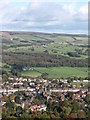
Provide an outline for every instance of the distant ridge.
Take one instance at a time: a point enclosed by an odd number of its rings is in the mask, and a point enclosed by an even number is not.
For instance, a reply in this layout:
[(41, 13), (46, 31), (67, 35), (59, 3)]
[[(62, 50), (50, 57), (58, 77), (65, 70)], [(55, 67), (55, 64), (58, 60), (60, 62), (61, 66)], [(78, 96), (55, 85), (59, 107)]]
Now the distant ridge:
[(52, 33), (40, 32), (36, 32), (22, 31), (0, 31), (0, 35), (2, 33), (10, 33), (8, 34), (12, 33), (16, 34), (14, 33), (20, 33), (33, 34), (41, 34), (50, 35), (54, 35), (67, 36), (80, 37), (88, 37), (88, 35), (86, 34), (82, 34), (78, 33), (74, 34), (70, 33)]

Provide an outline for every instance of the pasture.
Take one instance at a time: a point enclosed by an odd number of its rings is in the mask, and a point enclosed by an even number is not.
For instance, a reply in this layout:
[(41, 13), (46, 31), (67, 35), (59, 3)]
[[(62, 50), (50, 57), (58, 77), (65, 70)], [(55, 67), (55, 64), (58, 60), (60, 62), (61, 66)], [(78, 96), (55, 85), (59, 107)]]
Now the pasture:
[(47, 68), (43, 67), (37, 67), (33, 68), (33, 71), (24, 71), (20, 74), (23, 76), (23, 75), (33, 77), (38, 77), (42, 75), (43, 73), (47, 73), (47, 76), (45, 77), (50, 78), (65, 78), (72, 77), (70, 78), (77, 77), (79, 78), (80, 77), (84, 78), (88, 76), (87, 68), (83, 67), (79, 68), (81, 67), (73, 67), (75, 68), (71, 67), (51, 67)]

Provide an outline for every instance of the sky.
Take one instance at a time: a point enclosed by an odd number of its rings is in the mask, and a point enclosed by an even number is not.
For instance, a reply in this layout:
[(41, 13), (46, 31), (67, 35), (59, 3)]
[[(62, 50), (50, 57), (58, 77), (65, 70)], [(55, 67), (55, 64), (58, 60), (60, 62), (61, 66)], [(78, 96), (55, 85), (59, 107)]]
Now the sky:
[(70, 33), (87, 34), (88, 32), (88, 0), (32, 0), (1, 0), (0, 3), (0, 31), (26, 31), (39, 32), (58, 33)]

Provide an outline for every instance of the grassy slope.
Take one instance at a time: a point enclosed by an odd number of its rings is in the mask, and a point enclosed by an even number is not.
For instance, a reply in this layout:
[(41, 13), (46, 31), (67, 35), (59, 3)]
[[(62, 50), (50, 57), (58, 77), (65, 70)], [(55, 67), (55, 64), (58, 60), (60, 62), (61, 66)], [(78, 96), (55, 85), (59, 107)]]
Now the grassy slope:
[[(31, 34), (22, 33), (20, 34), (11, 35), (11, 38), (17, 37), (20, 39), (18, 40), (9, 41), (9, 44), (7, 40), (6, 41), (6, 46), (8, 46), (8, 49), (6, 49), (6, 52), (18, 52), (23, 53), (21, 52), (30, 53), (32, 52), (37, 53), (42, 53), (46, 50), (48, 50), (49, 54), (55, 54), (59, 55), (58, 54), (66, 55), (67, 52), (75, 52), (75, 49), (83, 49), (84, 52), (87, 48), (85, 47), (80, 47), (77, 45), (86, 45), (88, 44), (88, 40), (87, 37), (73, 37), (77, 39), (75, 41), (71, 36), (57, 35), (54, 37), (51, 35), (41, 34), (37, 33)], [(62, 67), (56, 67), (58, 68), (53, 67), (51, 68), (36, 68), (34, 69), (40, 72), (32, 71), (27, 71), (22, 72), (22, 75), (28, 75), (34, 77), (40, 76), (43, 73), (47, 72), (48, 74), (48, 78), (57, 77), (55, 78), (64, 77), (71, 77), (75, 76), (80, 77), (87, 77), (87, 68), (78, 68)], [(38, 40), (43, 41), (46, 39), (55, 41), (54, 42), (53, 44), (46, 44), (44, 48), (42, 45), (38, 46), (37, 42)], [(10, 45), (27, 44), (29, 44), (32, 43), (34, 48), (34, 51), (31, 50), (32, 46), (27, 46), (17, 47), (19, 46), (14, 47), (10, 47)], [(81, 57), (75, 59), (83, 59), (87, 58), (87, 55), (81, 55)], [(21, 40), (28, 41), (28, 43), (26, 42), (21, 42)], [(7, 69), (6, 67), (5, 70), (9, 71), (8, 67)], [(55, 52), (56, 50), (56, 53)]]
[[(54, 37), (53, 38), (51, 34), (51, 37), (50, 35), (42, 34), (32, 34), (34, 35), (22, 33), (20, 34), (16, 34), (11, 36), (12, 38), (16, 37), (17, 38), (18, 36), (19, 40), (15, 40), (11, 42), (13, 42), (12, 44), (16, 45), (21, 44), (28, 44), (32, 43), (34, 48), (34, 51), (32, 52), (36, 53), (42, 53), (46, 50), (49, 50), (47, 51), (51, 54), (55, 54), (59, 55), (61, 54), (66, 55), (68, 51), (69, 52), (75, 52), (75, 49), (84, 49), (84, 51), (88, 48), (83, 47), (83, 48), (77, 45), (87, 45), (88, 43), (88, 39), (85, 37), (75, 37), (76, 39), (75, 41), (71, 36), (67, 36), (57, 35)], [(20, 47), (10, 47), (5, 51), (10, 52), (20, 52), (31, 53), (32, 51), (31, 48), (33, 47), (29, 46), (24, 46)], [(43, 45), (38, 46), (37, 42), (38, 40), (42, 41), (45, 40), (48, 39), (48, 41), (51, 40), (55, 41), (54, 42), (54, 44), (47, 44), (45, 45), (46, 47), (41, 46)], [(78, 58), (80, 59), (84, 59), (87, 58), (87, 55), (80, 55), (82, 56)], [(29, 41), (27, 42), (29, 43), (25, 42), (21, 42), (21, 40)]]

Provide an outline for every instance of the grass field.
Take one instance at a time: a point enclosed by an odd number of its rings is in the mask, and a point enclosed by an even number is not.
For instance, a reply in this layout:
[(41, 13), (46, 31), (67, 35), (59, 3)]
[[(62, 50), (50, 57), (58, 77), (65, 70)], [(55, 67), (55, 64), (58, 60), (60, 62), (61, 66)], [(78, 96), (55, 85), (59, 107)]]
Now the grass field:
[(2, 70), (7, 72), (9, 76), (11, 73), (11, 66), (7, 65), (6, 63), (2, 63)]
[(41, 76), (41, 73), (40, 73), (36, 71), (23, 71), (22, 74), (22, 76), (28, 76), (33, 77), (37, 77)]
[(43, 67), (37, 67), (32, 70), (34, 71), (24, 71), (20, 74), (22, 74), (22, 76), (27, 76), (36, 77), (41, 76), (42, 73), (47, 73), (47, 75), (48, 73), (47, 78), (61, 78), (61, 77), (65, 78), (72, 77), (80, 77), (84, 78), (88, 76), (87, 68), (81, 67), (83, 68), (77, 67), (79, 68), (75, 67), (77, 68), (67, 67), (51, 67), (47, 68)]
[[(51, 54), (62, 55), (62, 53), (65, 57), (66, 56), (68, 52), (76, 52), (76, 49), (81, 49), (84, 54), (86, 49), (87, 51), (87, 47), (83, 47), (79, 45), (86, 45), (88, 44), (88, 40), (87, 37), (83, 36), (85, 37), (80, 37), (80, 36), (72, 38), (74, 37), (71, 36), (57, 35), (54, 37), (53, 38), (53, 34), (49, 35), (45, 34), (34, 34), (36, 33), (30, 34), (23, 33), (19, 34), (18, 33), (10, 36), (12, 37), (10, 38), (18, 38), (18, 40), (7, 41), (6, 39), (6, 45), (7, 47), (8, 45), (8, 49), (6, 49), (6, 52), (10, 52), (23, 53), (21, 52), (28, 53), (44, 53), (44, 51), (48, 50), (48, 53)], [(88, 55), (86, 54), (83, 55), (81, 54), (80, 53), (80, 57), (76, 57), (74, 58), (82, 59), (86, 59)], [(32, 45), (34, 49), (34, 51), (32, 51), (32, 50)], [(26, 46), (22, 46), (26, 44), (27, 44), (27, 48)], [(50, 42), (48, 41), (54, 41), (52, 42), (48, 43)], [(7, 42), (8, 42), (10, 43), (7, 44)], [(31, 44), (31, 46), (28, 45)], [(45, 41), (44, 43), (42, 42)], [(13, 47), (11, 46), (14, 45)], [(22, 45), (20, 46), (17, 45)], [(69, 55), (68, 57), (70, 57)], [(46, 46), (43, 46), (44, 45)]]
[[(88, 42), (88, 38), (87, 36), (73, 35), (75, 36), (69, 35), (54, 34), (38, 33), (28, 33), (24, 32), (20, 33), (11, 33), (7, 32), (5, 33), (4, 34), (3, 41), (4, 45), (3, 50), (4, 52), (9, 54), (13, 53), (17, 53), (17, 57), (18, 56), (23, 54), (23, 56), (30, 53), (37, 53), (37, 54), (42, 56), (43, 55), (47, 53), (52, 56), (58, 55), (57, 56), (61, 55), (70, 58), (70, 60), (76, 59), (75, 60), (80, 59), (84, 61), (87, 57), (88, 59), (88, 51), (87, 53), (88, 48), (87, 46)], [(21, 74), (23, 76), (27, 76), (36, 77), (40, 76), (44, 73), (48, 73), (47, 78), (61, 78), (61, 77), (65, 78), (70, 77), (80, 77), (84, 78), (88, 76), (87, 69), (88, 68), (81, 67), (83, 68), (62, 67), (51, 67), (47, 68), (43, 67), (37, 67), (39, 68), (34, 68), (34, 70), (32, 71), (22, 71)], [(10, 73), (11, 68), (9, 65), (8, 67), (4, 65), (2, 69), (8, 72), (9, 75)], [(77, 53), (78, 53), (79, 57), (77, 56), (72, 56), (68, 55), (68, 52)], [(51, 59), (47, 61), (49, 61), (54, 58), (52, 57), (49, 58)], [(30, 59), (33, 58), (32, 56)], [(34, 54), (35, 57), (36, 54)], [(6, 56), (5, 60), (7, 58)], [(40, 62), (42, 61), (40, 60), (39, 60)], [(17, 58), (16, 61), (18, 60)]]
[(72, 85), (83, 84), (83, 85), (87, 85), (89, 83), (87, 82), (71, 82)]

